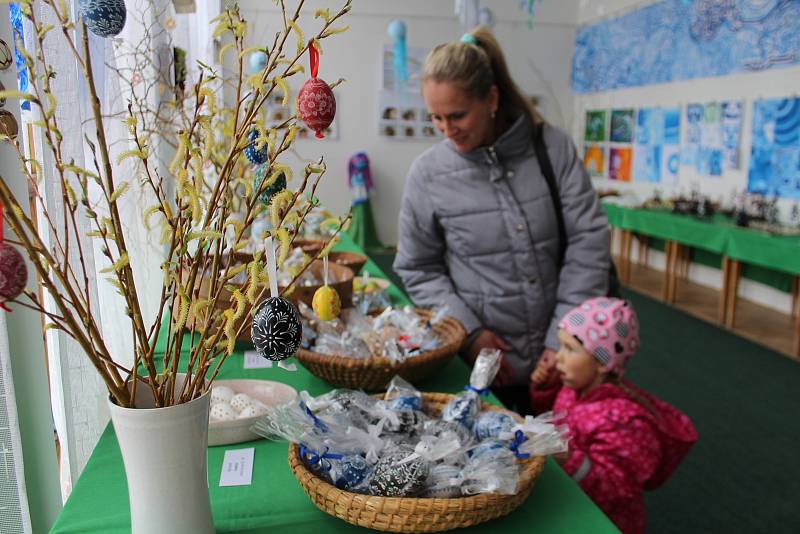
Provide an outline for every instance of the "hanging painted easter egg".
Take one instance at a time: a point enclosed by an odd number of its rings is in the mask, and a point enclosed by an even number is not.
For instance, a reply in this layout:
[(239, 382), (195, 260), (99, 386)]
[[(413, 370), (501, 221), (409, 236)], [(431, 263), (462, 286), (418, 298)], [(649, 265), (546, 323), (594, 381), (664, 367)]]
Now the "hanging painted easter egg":
[(264, 163), (268, 160), (268, 148), (266, 144), (259, 149), (257, 146), (256, 141), (259, 136), (258, 130), (257, 128), (253, 128), (248, 136), (249, 143), (244, 149), (245, 156), (253, 165), (260, 165)]
[(293, 304), (281, 297), (270, 297), (262, 302), (254, 313), (252, 329), (252, 339), (256, 349), (261, 356), (270, 360), (277, 361), (283, 360), (294, 356), (301, 344), (302, 332), (302, 327), (298, 313)]
[[(272, 197), (287, 187), (287, 182), (285, 174), (281, 172), (276, 179), (274, 183), (266, 187), (259, 196), (259, 200), (264, 204), (267, 205), (271, 202)], [(259, 190), (264, 180), (270, 177), (272, 173), (270, 166), (265, 164), (256, 168), (253, 184), (255, 192)]]
[(124, 0), (79, 0), (78, 5), (79, 11), (88, 29), (97, 36), (104, 37), (115, 36), (121, 32), (125, 25), (126, 19), (126, 9)]
[(312, 302), (312, 308), (321, 321), (329, 321), (335, 319), (339, 314), (341, 310), (341, 301), (338, 292), (330, 286), (324, 285), (316, 290)]
[(298, 115), (309, 128), (316, 132), (316, 138), (324, 137), (322, 133), (334, 120), (336, 109), (336, 101), (330, 86), (324, 81), (317, 77), (319, 61), (319, 53), (312, 44), (309, 48), (311, 71), (311, 78), (304, 83), (297, 96)]
[(251, 74), (255, 74), (261, 72), (266, 68), (267, 64), (267, 56), (265, 52), (259, 50), (251, 54), (249, 59), (250, 65), (250, 70)]
[(0, 243), (0, 297), (3, 301), (13, 299), (19, 296), (27, 284), (28, 275), (27, 270), (23, 256), (12, 246), (7, 243)]
[(305, 82), (298, 94), (298, 112), (300, 117), (310, 129), (316, 132), (316, 138), (323, 138), (322, 131), (328, 127), (332, 123), (335, 116), (336, 108), (336, 103), (335, 98), (331, 89), (326, 82), (319, 78), (311, 78)]

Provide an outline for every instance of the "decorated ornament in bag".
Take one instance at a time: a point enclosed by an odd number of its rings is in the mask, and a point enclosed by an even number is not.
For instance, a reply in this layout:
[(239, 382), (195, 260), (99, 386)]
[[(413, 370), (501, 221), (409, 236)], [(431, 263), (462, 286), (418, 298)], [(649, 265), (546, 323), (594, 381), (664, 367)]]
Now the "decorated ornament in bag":
[[(264, 205), (268, 205), (271, 201), (272, 197), (287, 187), (287, 182), (285, 174), (282, 171), (277, 177), (273, 183), (265, 187), (263, 191), (259, 194), (259, 199)], [(272, 175), (270, 165), (264, 164), (256, 168), (253, 184), (255, 192), (261, 188), (262, 183)]]
[(361, 455), (347, 455), (341, 461), (338, 466), (338, 475), (334, 481), (337, 488), (348, 491), (358, 486), (364, 482), (370, 471), (370, 467), (366, 460)]
[(316, 138), (324, 138), (322, 131), (329, 127), (335, 117), (336, 107), (336, 101), (330, 86), (324, 81), (317, 77), (319, 62), (319, 53), (312, 43), (309, 47), (311, 70), (311, 78), (304, 83), (297, 96), (298, 115), (312, 131), (316, 131)]
[(486, 411), (481, 413), (475, 422), (473, 429), (476, 438), (480, 441), (490, 438), (498, 438), (503, 432), (508, 432), (516, 425), (516, 421), (509, 415), (505, 413), (496, 411)]
[(373, 495), (392, 497), (414, 496), (423, 491), (430, 471), (430, 466), (428, 461), (421, 457), (417, 457), (405, 462), (414, 452), (410, 447), (399, 447), (386, 453), (377, 463), (372, 477), (369, 484), (370, 491)]
[(11, 311), (5, 305), (5, 301), (14, 299), (20, 295), (27, 284), (28, 274), (24, 258), (14, 247), (3, 241), (3, 234), (2, 230), (3, 220), (3, 207), (0, 203), (0, 306), (7, 311)]
[(312, 309), (320, 320), (325, 321), (331, 321), (339, 316), (341, 309), (341, 300), (337, 291), (328, 285), (328, 256), (323, 257), (323, 279), (324, 285), (316, 290), (313, 296), (312, 303)]
[(79, 0), (78, 5), (79, 12), (84, 22), (89, 30), (96, 35), (100, 37), (109, 37), (118, 35), (125, 26), (126, 18), (126, 9), (124, 0)]
[(258, 353), (264, 358), (275, 361), (280, 361), (294, 356), (300, 347), (302, 339), (302, 326), (298, 312), (292, 303), (279, 296), (277, 281), (277, 267), (273, 239), (271, 235), (266, 241), (266, 254), (271, 296), (260, 304), (253, 316), (252, 333), (252, 341)]
[(263, 164), (267, 161), (269, 156), (268, 152), (268, 148), (266, 144), (259, 149), (256, 142), (259, 136), (258, 128), (254, 127), (248, 136), (248, 144), (244, 149), (245, 156), (252, 164), (257, 165)]
[(449, 401), (442, 411), (442, 419), (449, 421), (456, 421), (471, 429), (480, 410), (480, 400), (479, 395), (488, 395), (490, 385), (494, 379), (499, 369), (501, 354), (499, 350), (487, 349), (482, 349), (475, 361), (470, 377), (470, 384), (465, 387), (465, 391)]

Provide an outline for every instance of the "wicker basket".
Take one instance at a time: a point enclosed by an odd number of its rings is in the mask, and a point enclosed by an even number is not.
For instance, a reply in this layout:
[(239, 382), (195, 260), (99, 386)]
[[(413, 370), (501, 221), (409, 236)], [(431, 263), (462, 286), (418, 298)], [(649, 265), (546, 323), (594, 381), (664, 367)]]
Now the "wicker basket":
[[(508, 514), (522, 504), (529, 495), (544, 466), (545, 458), (538, 456), (520, 461), (520, 478), (516, 495), (484, 494), (458, 498), (403, 498), (381, 497), (358, 494), (341, 490), (318, 477), (307, 468), (300, 458), (297, 445), (292, 444), (289, 449), (288, 461), (294, 475), (315, 506), (324, 512), (352, 524), (376, 530), (394, 532), (436, 532), (476, 525)], [(439, 393), (424, 393), (424, 397), (427, 413), (438, 413), (453, 396)], [(483, 410), (507, 411), (500, 408), (484, 403)], [(513, 414), (518, 421), (519, 416)]]
[(330, 252), (328, 258), (333, 262), (351, 269), (356, 276), (359, 273), (362, 267), (366, 264), (367, 260), (366, 256), (360, 254), (349, 252)]
[[(384, 357), (374, 357), (359, 359), (343, 356), (318, 353), (303, 349), (298, 350), (297, 358), (304, 367), (316, 376), (335, 386), (370, 391), (384, 390), (394, 376), (399, 375), (413, 384), (418, 382), (432, 375), (449, 363), (464, 341), (466, 334), (461, 323), (450, 317), (446, 317), (432, 327), (442, 343), (435, 349), (410, 358), (398, 364)], [(415, 312), (427, 320), (432, 316), (432, 312), (419, 309)]]

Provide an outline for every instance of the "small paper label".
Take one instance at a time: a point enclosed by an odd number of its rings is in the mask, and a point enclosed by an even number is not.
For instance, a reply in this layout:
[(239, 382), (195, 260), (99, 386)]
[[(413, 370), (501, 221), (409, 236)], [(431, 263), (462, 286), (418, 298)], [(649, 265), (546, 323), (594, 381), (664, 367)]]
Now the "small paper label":
[(220, 487), (250, 485), (252, 481), (252, 475), (254, 456), (254, 448), (244, 448), (246, 449), (229, 450), (225, 451), (219, 485)]
[(280, 361), (279, 363), (278, 361), (278, 367), (287, 371), (292, 372), (296, 371), (298, 369), (297, 368), (296, 364), (292, 363), (288, 363), (284, 361)]
[(267, 359), (260, 356), (257, 351), (244, 351), (244, 369), (267, 369), (272, 368), (273, 362)]

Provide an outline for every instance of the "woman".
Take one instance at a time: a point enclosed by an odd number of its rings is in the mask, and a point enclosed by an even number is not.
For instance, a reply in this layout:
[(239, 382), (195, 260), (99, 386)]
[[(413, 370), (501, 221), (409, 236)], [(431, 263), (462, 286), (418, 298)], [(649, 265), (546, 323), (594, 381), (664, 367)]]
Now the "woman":
[[(528, 412), (528, 377), (541, 356), (553, 361), (558, 342), (556, 333), (558, 318), (585, 299), (607, 293), (609, 265), (607, 222), (589, 178), (568, 135), (543, 122), (511, 79), (500, 47), (488, 29), (480, 27), (456, 42), (439, 45), (428, 56), (423, 71), (423, 96), (435, 125), (447, 138), (419, 156), (409, 170), (399, 221), (398, 253), (394, 265), (414, 302), (421, 306), (448, 305), (449, 313), (461, 321), (469, 334), (462, 351), (470, 365), (482, 348), (498, 348), (504, 352), (503, 366), (494, 384), (496, 393), (507, 406)], [(568, 245), (561, 262), (556, 211), (533, 148), (533, 134), (541, 130), (560, 195)]]

